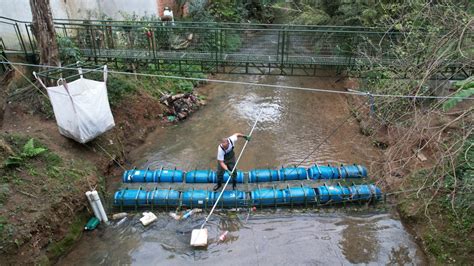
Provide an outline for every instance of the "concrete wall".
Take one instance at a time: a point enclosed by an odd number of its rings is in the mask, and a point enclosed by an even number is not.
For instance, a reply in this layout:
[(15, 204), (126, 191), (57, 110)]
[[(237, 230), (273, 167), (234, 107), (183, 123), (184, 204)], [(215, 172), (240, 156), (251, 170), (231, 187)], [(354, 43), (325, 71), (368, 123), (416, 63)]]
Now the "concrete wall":
[[(163, 0), (50, 0), (53, 16), (54, 18), (61, 19), (84, 19), (89, 18), (90, 15), (97, 15), (103, 13), (115, 19), (121, 19), (120, 11), (127, 13), (135, 13), (141, 16), (146, 15), (158, 15), (158, 7)], [(29, 0), (0, 0), (0, 16), (3, 16), (20, 20), (31, 21), (32, 17), (30, 7)], [(175, 2), (173, 1), (165, 1), (168, 2)]]
[[(150, 15), (154, 15), (158, 16), (158, 6), (162, 6), (161, 2), (166, 0), (50, 0), (52, 12), (55, 19), (80, 19), (95, 18), (103, 14), (118, 20), (122, 19), (121, 12), (132, 14), (134, 13), (140, 16)], [(2, 16), (18, 20), (31, 21), (32, 17), (29, 0), (0, 0), (0, 16)], [(19, 49), (20, 45), (16, 36), (13, 26), (0, 23), (0, 37), (2, 37), (6, 47), (12, 49)], [(27, 38), (23, 24), (21, 29), (23, 37)], [(175, 1), (166, 1), (170, 3)]]

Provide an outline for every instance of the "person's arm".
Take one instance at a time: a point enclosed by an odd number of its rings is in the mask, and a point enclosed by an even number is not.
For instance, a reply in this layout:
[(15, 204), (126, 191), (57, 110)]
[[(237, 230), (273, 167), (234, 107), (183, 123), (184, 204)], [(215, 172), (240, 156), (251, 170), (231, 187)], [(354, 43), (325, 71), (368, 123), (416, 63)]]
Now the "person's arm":
[(225, 161), (219, 160), (218, 161), (222, 169), (224, 169), (224, 171), (229, 171), (228, 167), (227, 166), (224, 162)]
[(250, 137), (241, 133), (235, 133), (230, 137), (233, 137), (232, 141), (233, 139), (233, 141), (237, 140), (238, 137), (244, 138), (244, 139), (249, 141), (250, 139)]

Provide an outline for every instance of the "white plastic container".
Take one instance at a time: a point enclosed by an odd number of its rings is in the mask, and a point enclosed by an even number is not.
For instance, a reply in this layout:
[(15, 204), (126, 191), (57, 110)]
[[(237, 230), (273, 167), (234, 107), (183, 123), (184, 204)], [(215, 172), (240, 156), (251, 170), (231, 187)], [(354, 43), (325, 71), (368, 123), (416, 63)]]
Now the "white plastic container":
[(202, 247), (207, 246), (208, 231), (207, 228), (202, 228), (204, 229), (194, 229), (192, 232), (191, 238), (190, 245), (196, 247)]
[(144, 215), (141, 219), (140, 217), (140, 222), (145, 226), (146, 226), (157, 220), (157, 216), (151, 212), (144, 212), (143, 215)]

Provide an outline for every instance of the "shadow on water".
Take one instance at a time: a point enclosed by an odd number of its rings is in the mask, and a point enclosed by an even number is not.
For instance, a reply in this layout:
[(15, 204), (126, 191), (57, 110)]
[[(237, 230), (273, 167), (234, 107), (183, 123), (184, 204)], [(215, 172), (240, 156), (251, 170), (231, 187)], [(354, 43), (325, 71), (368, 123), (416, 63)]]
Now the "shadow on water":
[[(87, 232), (71, 252), (60, 260), (59, 265), (103, 264), (108, 265), (135, 264), (140, 265), (187, 265), (191, 263), (200, 265), (219, 264), (231, 265), (316, 264), (334, 265), (349, 264), (424, 264), (425, 260), (419, 248), (397, 218), (388, 213), (376, 213), (370, 209), (354, 214), (340, 208), (324, 210), (286, 209), (233, 212), (219, 212), (208, 222), (209, 246), (203, 249), (193, 249), (189, 244), (191, 231), (203, 223), (205, 213), (197, 214), (186, 220), (176, 221), (165, 212), (157, 212), (158, 220), (146, 228), (139, 223), (140, 214), (134, 214), (119, 224), (115, 222), (92, 232)], [(135, 150), (132, 154), (137, 166), (156, 168), (163, 166), (189, 170), (196, 168), (215, 169), (216, 164), (215, 157), (219, 140), (235, 132), (248, 133), (259, 111), (263, 109), (263, 116), (243, 157), (239, 168), (246, 171), (255, 168), (274, 167), (299, 163), (342, 121), (350, 114), (350, 108), (345, 97), (337, 94), (306, 92), (223, 84), (209, 84), (200, 89), (208, 95), (209, 104), (188, 120), (176, 126), (150, 134), (144, 148)], [(379, 153), (367, 138), (361, 135), (356, 121), (349, 121), (301, 165), (306, 166), (315, 163), (323, 164), (356, 163), (366, 165), (371, 169)], [(269, 76), (219, 77), (243, 81), (329, 89), (342, 89), (336, 78), (308, 78)], [(225, 242), (218, 242), (219, 235), (225, 231), (229, 231)], [(236, 148), (238, 153), (243, 145), (241, 141)]]

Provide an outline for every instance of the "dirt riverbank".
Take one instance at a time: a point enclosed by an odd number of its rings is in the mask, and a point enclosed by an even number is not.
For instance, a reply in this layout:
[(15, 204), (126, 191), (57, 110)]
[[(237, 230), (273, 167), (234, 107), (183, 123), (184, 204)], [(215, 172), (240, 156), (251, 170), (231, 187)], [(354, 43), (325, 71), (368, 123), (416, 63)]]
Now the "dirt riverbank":
[[(115, 181), (113, 177), (120, 176), (122, 170), (121, 166), (127, 167), (127, 154), (132, 150), (142, 145), (148, 133), (177, 123), (198, 109), (203, 102), (192, 95), (180, 95), (175, 104), (170, 100), (165, 104), (139, 87), (115, 104), (112, 109), (116, 125), (113, 129), (91, 142), (83, 145), (66, 138), (59, 134), (56, 123), (51, 111), (42, 109), (47, 98), (32, 87), (23, 95), (7, 100), (1, 125), (0, 140), (0, 154), (2, 183), (0, 189), (0, 228), (2, 236), (0, 246), (0, 262), (8, 264), (45, 264), (54, 263), (56, 259), (71, 247), (82, 233), (84, 224), (91, 215), (91, 211), (84, 196), (85, 191), (95, 188), (101, 192), (102, 196), (107, 197), (107, 186)], [(3, 89), (15, 89), (20, 86), (28, 87), (20, 74), (14, 73), (8, 82), (2, 84)], [(36, 148), (43, 148), (46, 150), (35, 156), (25, 156), (26, 143), (32, 140)], [(20, 162), (5, 166), (13, 158), (20, 158)]]

